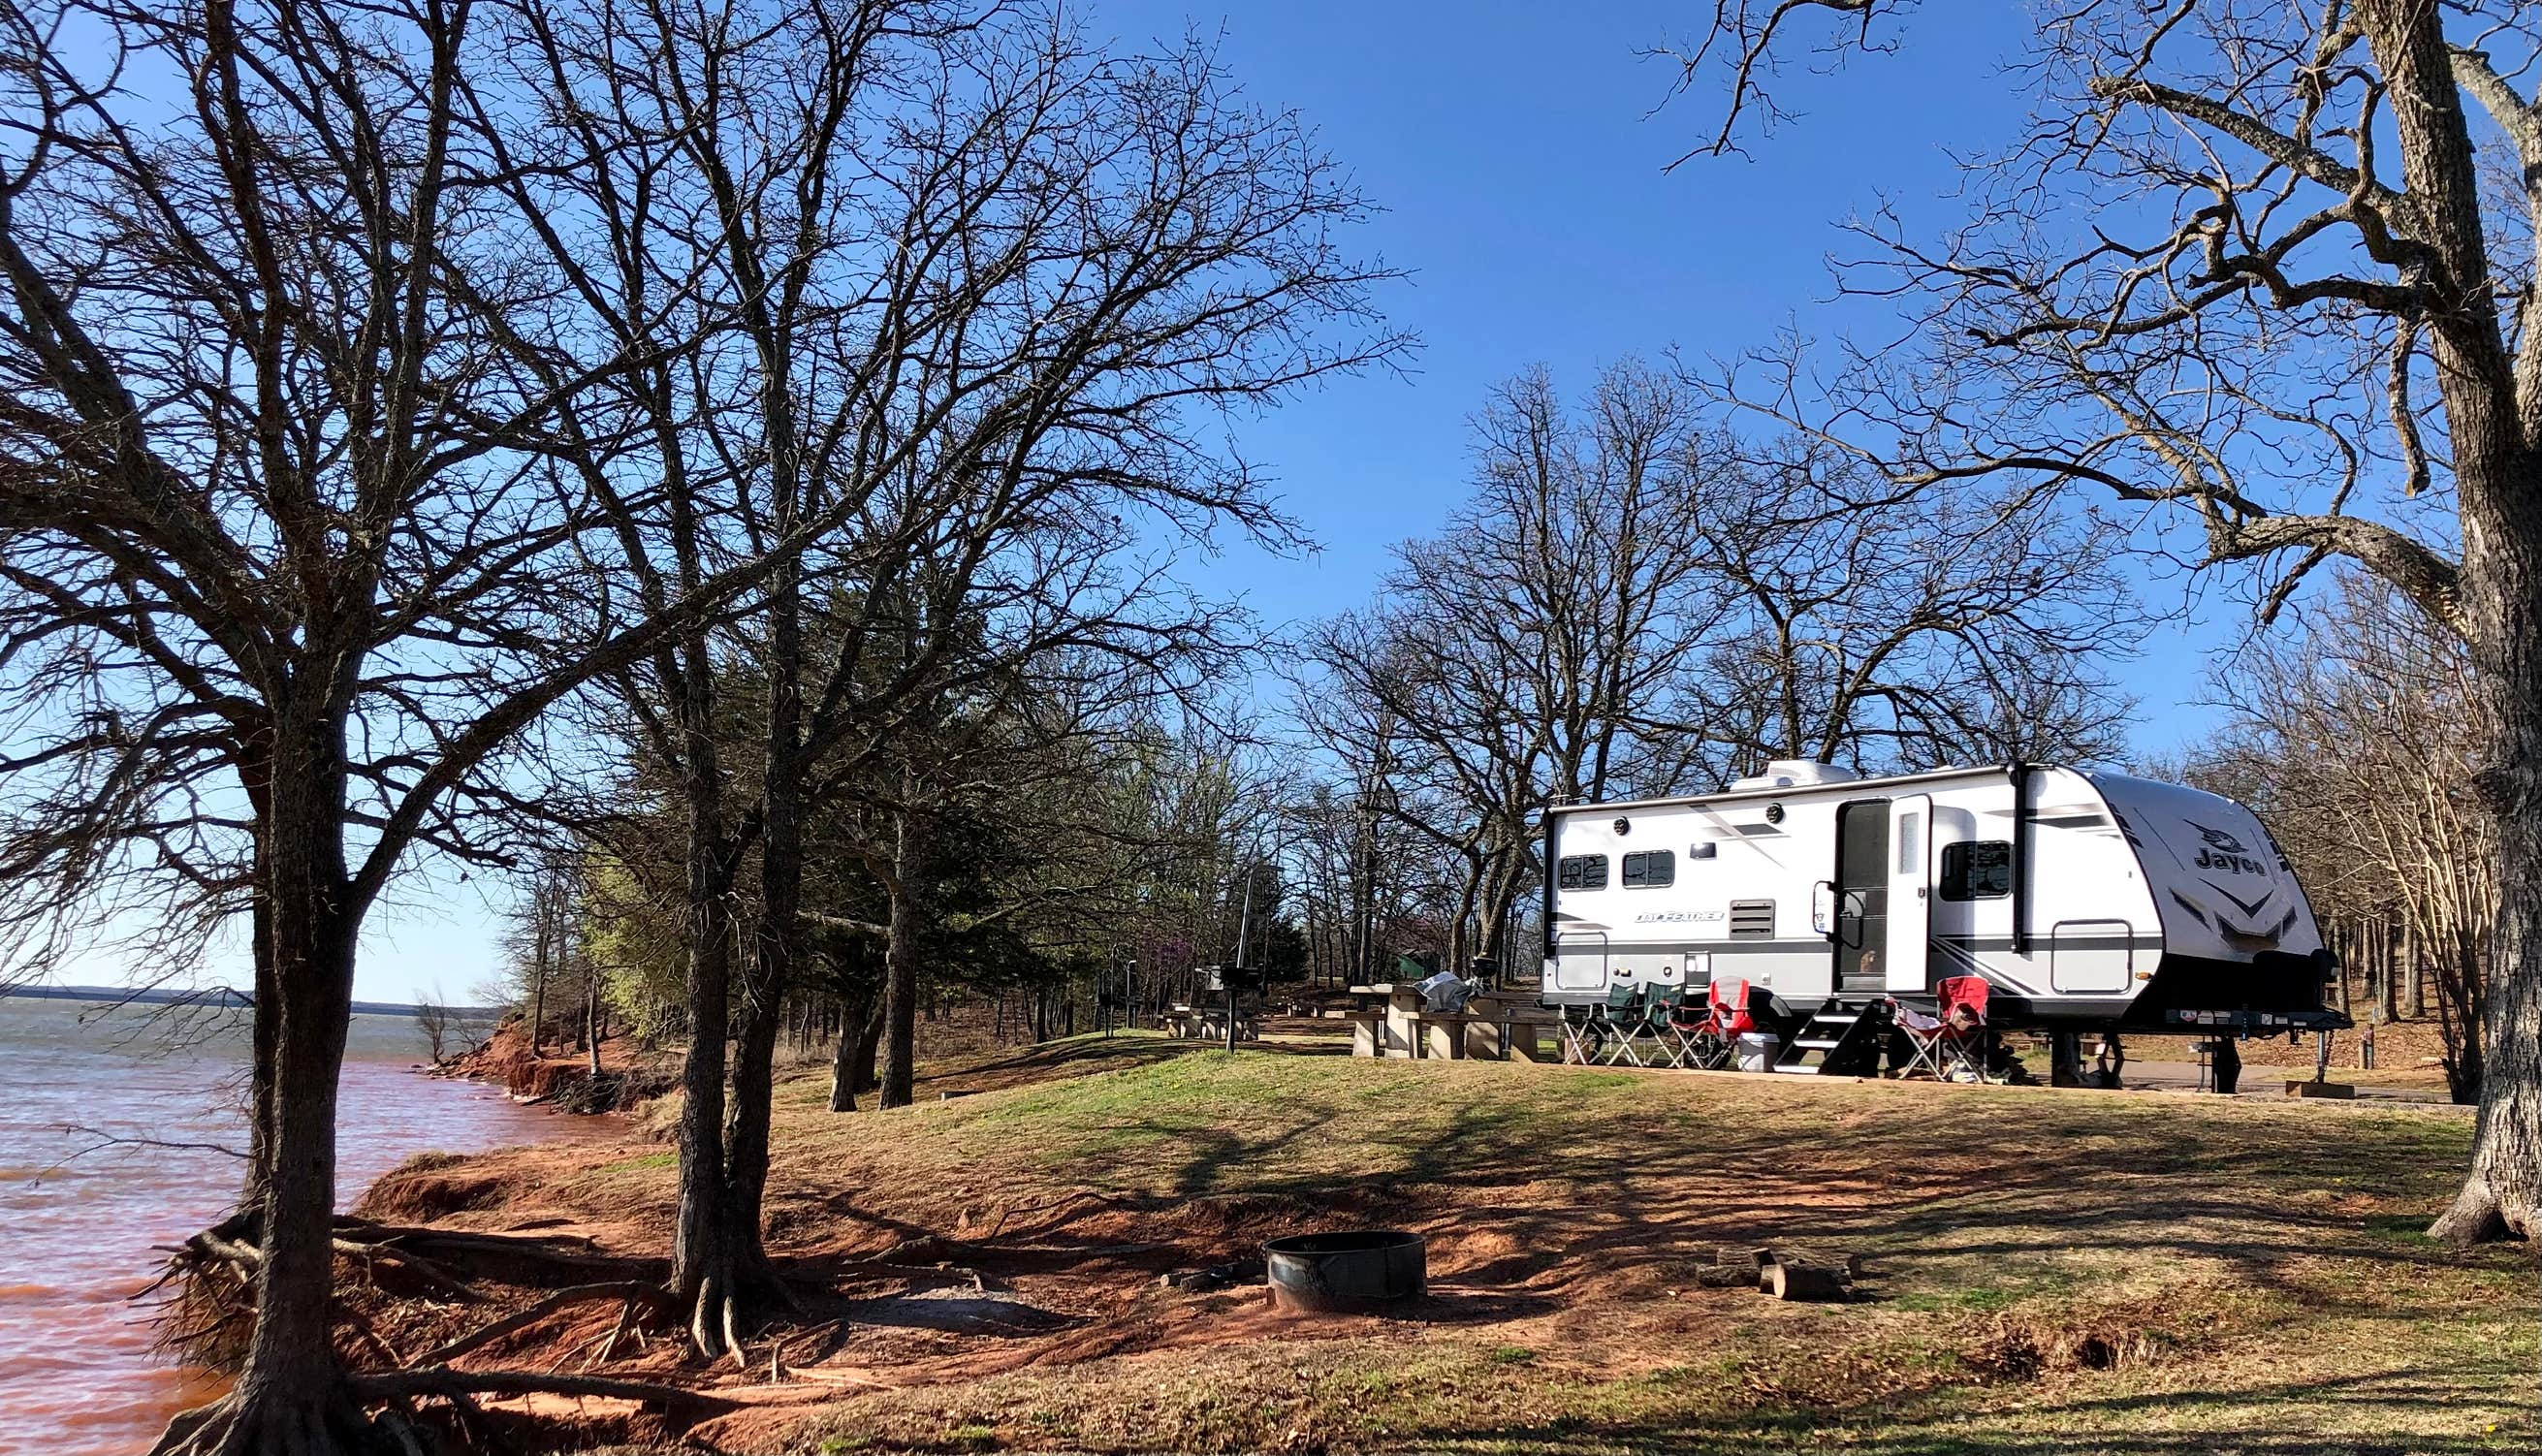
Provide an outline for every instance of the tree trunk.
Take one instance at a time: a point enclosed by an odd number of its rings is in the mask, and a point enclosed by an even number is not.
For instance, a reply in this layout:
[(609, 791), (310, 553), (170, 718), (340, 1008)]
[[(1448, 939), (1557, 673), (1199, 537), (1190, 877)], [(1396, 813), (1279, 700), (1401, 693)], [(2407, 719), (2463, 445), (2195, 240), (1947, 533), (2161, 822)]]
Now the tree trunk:
[(260, 887), (252, 910), (254, 997), (252, 1016), (251, 1127), (248, 1165), (235, 1217), (245, 1231), (261, 1230), (263, 1208), (269, 1196), (275, 1137), (275, 1079), (280, 1064), (281, 993), (274, 971), (269, 888)]
[(836, 1041), (829, 1087), (828, 1110), (835, 1113), (856, 1111), (858, 1030), (854, 1023), (843, 1020)]
[[(2495, 814), (2499, 864), (2499, 910), (2487, 983), (2486, 1035), (2478, 1062), (2480, 1097), (2471, 1169), (2455, 1201), (2430, 1229), (2432, 1236), (2459, 1245), (2506, 1236), (2542, 1239), (2542, 619), (2530, 590), (2502, 594), (2512, 607), (2500, 613), (2501, 670), (2491, 674), (2495, 744), (2480, 785)], [(2542, 544), (2536, 544), (2515, 564), (2542, 574)], [(2518, 571), (2517, 584), (2534, 577)]]
[(710, 1357), (725, 1351), (734, 1334), (727, 1317), (733, 1280), (723, 1149), (734, 928), (731, 910), (734, 871), (723, 821), (723, 786), (712, 712), (711, 668), (700, 643), (691, 642), (678, 675), (688, 839), (686, 882), (688, 923), (687, 1007), (691, 1043), (682, 1070), (683, 1103), (678, 1137), (680, 1175), (671, 1288), (677, 1300), (691, 1310), (691, 1336), (698, 1349)]
[(544, 883), (533, 891), (533, 911), (534, 917), (532, 969), (533, 990), (530, 1017), (531, 1052), (534, 1058), (543, 1056), (544, 1005), (549, 974), (549, 959), (551, 946), (550, 910)]
[(223, 1403), (174, 1420), (156, 1449), (290, 1453), (368, 1449), (373, 1437), (335, 1355), (332, 1332), (337, 1086), (349, 1020), (359, 908), (354, 903), (341, 840), (345, 784), (339, 718), (281, 730), (258, 850), (266, 905), (256, 919), (270, 948), (260, 960), (261, 987), (255, 1041), (261, 1051), (270, 1048), (267, 1157), (262, 1177), (255, 1322), (239, 1380)]
[[(764, 966), (749, 981), (741, 1025), (735, 1046), (724, 1156), (725, 1195), (722, 1215), (727, 1224), (724, 1241), (733, 1276), (730, 1299), (755, 1298), (775, 1283), (762, 1241), (763, 1206), (768, 1165), (774, 1052), (783, 1028), (783, 1010), (779, 992)], [(748, 1328), (748, 1305), (735, 1320), (736, 1331)]]
[(858, 1024), (852, 1028), (856, 1041), (854, 1067), (856, 1090), (860, 1092), (878, 1091), (880, 1086), (878, 1064), (884, 1020), (884, 1009), (878, 997), (872, 997), (860, 1009)]
[(903, 811), (896, 819), (893, 876), (888, 888), (888, 939), (885, 958), (882, 1064), (878, 1102), (884, 1110), (909, 1106), (914, 1100), (914, 1036), (919, 995), (918, 956), (921, 921), (915, 877), (923, 872), (923, 831), (914, 813)]
[(2430, 1232), (2457, 1244), (2509, 1233), (2542, 1236), (2542, 422), (2523, 417), (2542, 405), (2542, 378), (2533, 377), (2535, 356), (2517, 358), (2501, 327), (2481, 204), (2482, 187), (2441, 9), (2421, 0), (2365, 0), (2355, 14), (2388, 88), (2403, 182), (2437, 279), (2451, 294), (2430, 319), (2430, 338), (2450, 440), (2462, 544), (2457, 599), (2488, 707), (2489, 752), (2476, 785), (2498, 828), (2500, 897), (2483, 1087), (2471, 1169), (2459, 1197)]
[(799, 745), (801, 649), (797, 610), (798, 576), (791, 559), (779, 570), (770, 596), (769, 692), (760, 806), (760, 913), (744, 985), (742, 1022), (734, 1051), (723, 1155), (726, 1328), (736, 1334), (753, 1322), (747, 1307), (735, 1315), (732, 1304), (771, 1290), (775, 1282), (761, 1239), (768, 1164), (774, 1053), (785, 1028), (785, 1002), (801, 952), (802, 788)]
[(2398, 922), (2386, 922), (2379, 961), (2379, 1002), (2381, 1018), (2387, 1022), (2398, 1018), (2401, 1004), (2399, 995), (2400, 970), (2408, 948), (2403, 939), (2407, 932)]

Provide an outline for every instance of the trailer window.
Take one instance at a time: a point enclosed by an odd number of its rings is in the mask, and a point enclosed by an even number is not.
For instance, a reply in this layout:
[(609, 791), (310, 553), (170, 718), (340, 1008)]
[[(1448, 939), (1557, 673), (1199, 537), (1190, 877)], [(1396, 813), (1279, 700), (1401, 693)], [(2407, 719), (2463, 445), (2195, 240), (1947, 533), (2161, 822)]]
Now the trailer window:
[(1941, 894), (1946, 901), (1966, 901), (2009, 896), (2012, 886), (2012, 853), (2009, 841), (1960, 841), (1943, 846), (1941, 858)]
[(1664, 887), (1674, 884), (1674, 852), (1665, 850), (1625, 853), (1622, 862), (1622, 884), (1626, 887)]
[(1590, 890), (1606, 888), (1608, 880), (1607, 857), (1602, 854), (1563, 856), (1557, 863), (1557, 888), (1569, 890)]

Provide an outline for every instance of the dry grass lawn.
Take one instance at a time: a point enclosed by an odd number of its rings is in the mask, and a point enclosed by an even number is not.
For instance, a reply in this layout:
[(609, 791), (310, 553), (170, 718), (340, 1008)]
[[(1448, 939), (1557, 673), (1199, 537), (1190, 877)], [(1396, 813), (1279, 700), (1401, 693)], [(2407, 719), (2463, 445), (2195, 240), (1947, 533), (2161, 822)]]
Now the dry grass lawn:
[[(1144, 1037), (1084, 1038), (939, 1073), (926, 1090), (986, 1089), (891, 1114), (827, 1115), (811, 1080), (783, 1088), (771, 1228), (794, 1274), (837, 1293), (810, 1308), (774, 1384), (761, 1354), (746, 1410), (695, 1433), (734, 1450), (1285, 1450), (2158, 1453), (2526, 1452), (2538, 1445), (2536, 1263), (2525, 1249), (2449, 1252), (2419, 1235), (2466, 1154), (2468, 1121), (2451, 1109), (1624, 1072), (1514, 1064), (1376, 1062), (1275, 1050), (1227, 1055)], [(1403, 1319), (1304, 1320), (1272, 1314), (1257, 1288), (1189, 1295), (1158, 1287), (1157, 1274), (1247, 1254), (1266, 1236), (1333, 1223), (1406, 1225), (1429, 1234), (1434, 1299)], [(658, 1252), (673, 1171), (660, 1146), (526, 1151), (443, 1172), (479, 1192), (434, 1208), (481, 1227), (577, 1227), (633, 1252)], [(1692, 1283), (1701, 1253), (1717, 1243), (1775, 1240), (1863, 1251), (1872, 1301), (1803, 1306)], [(433, 1173), (384, 1192), (430, 1206)], [(469, 1172), (509, 1175), (498, 1198)]]

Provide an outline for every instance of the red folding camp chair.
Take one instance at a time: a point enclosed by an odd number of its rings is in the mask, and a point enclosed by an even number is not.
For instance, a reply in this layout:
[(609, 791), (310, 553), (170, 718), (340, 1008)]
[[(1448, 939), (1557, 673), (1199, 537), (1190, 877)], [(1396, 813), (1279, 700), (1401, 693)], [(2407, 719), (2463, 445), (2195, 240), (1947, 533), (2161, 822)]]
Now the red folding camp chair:
[(1704, 1069), (1720, 1069), (1730, 1065), (1735, 1057), (1739, 1036), (1756, 1030), (1756, 1022), (1750, 1007), (1751, 984), (1743, 980), (1716, 980), (1710, 984), (1707, 1011), (1701, 1026), (1691, 1037), (1690, 1060)]
[(1990, 984), (1981, 976), (1947, 978), (1938, 984), (1941, 1029), (1938, 1038), (1936, 1074), (1948, 1080), (1981, 1081), (1985, 1079), (1988, 1040), (1987, 1009)]

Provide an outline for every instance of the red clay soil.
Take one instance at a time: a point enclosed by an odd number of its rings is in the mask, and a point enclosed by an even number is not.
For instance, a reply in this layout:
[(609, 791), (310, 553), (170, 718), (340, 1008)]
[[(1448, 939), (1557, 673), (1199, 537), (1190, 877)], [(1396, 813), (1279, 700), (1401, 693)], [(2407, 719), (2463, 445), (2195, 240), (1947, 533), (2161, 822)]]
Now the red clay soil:
[[(433, 1074), (500, 1084), (518, 1101), (562, 1100), (591, 1077), (589, 1055), (576, 1049), (572, 1036), (550, 1033), (539, 1052), (532, 1052), (526, 1015), (516, 1012), (506, 1017), (484, 1046), (440, 1064)], [(615, 1077), (632, 1090), (626, 1101), (656, 1093), (676, 1074), (677, 1054), (641, 1051), (633, 1037), (623, 1033), (602, 1038), (600, 1060), (602, 1075)]]
[[(1530, 1338), (1559, 1348), (1594, 1328), (1600, 1347), (1672, 1347), (1710, 1317), (1664, 1298), (1658, 1272), (1531, 1250), (1466, 1206), (1363, 1190), (1315, 1201), (1256, 1194), (1162, 1201), (1117, 1198), (1088, 1188), (994, 1221), (961, 1219), (947, 1236), (835, 1202), (823, 1209), (790, 1202), (772, 1209), (771, 1240), (797, 1288), (828, 1290), (778, 1349), (754, 1341), (752, 1369), (698, 1366), (664, 1320), (623, 1335), (607, 1375), (705, 1388), (733, 1409), (684, 1432), (717, 1450), (776, 1450), (813, 1409), (859, 1392), (959, 1383), (1005, 1372), (1168, 1348), (1383, 1337), (1388, 1320), (1291, 1316), (1270, 1308), (1258, 1284), (1194, 1296), (1160, 1290), (1160, 1274), (1240, 1259), (1271, 1238), (1339, 1221), (1411, 1228), (1429, 1234), (1433, 1292), (1424, 1325), (1525, 1322)], [(609, 1163), (651, 1155), (649, 1146), (592, 1147), (519, 1149), (452, 1164), (410, 1167), (382, 1181), (359, 1210), (368, 1217), (517, 1234), (562, 1252), (600, 1248), (659, 1277), (668, 1209), (647, 1199), (612, 1199)], [(631, 1305), (614, 1296), (571, 1307), (469, 1354), (467, 1365), (575, 1369), (590, 1365)], [(538, 1440), (596, 1444), (657, 1440), (683, 1432), (635, 1401), (539, 1397), (483, 1403), (490, 1413), (538, 1418)], [(411, 1354), (488, 1321), (494, 1309), (373, 1298), (357, 1300), (385, 1345)], [(863, 1208), (923, 1204), (946, 1191), (919, 1179), (904, 1188), (867, 1177), (855, 1198)], [(561, 1274), (498, 1292), (501, 1307), (526, 1307)], [(480, 1287), (493, 1284), (494, 1267), (478, 1261), (468, 1271)]]

